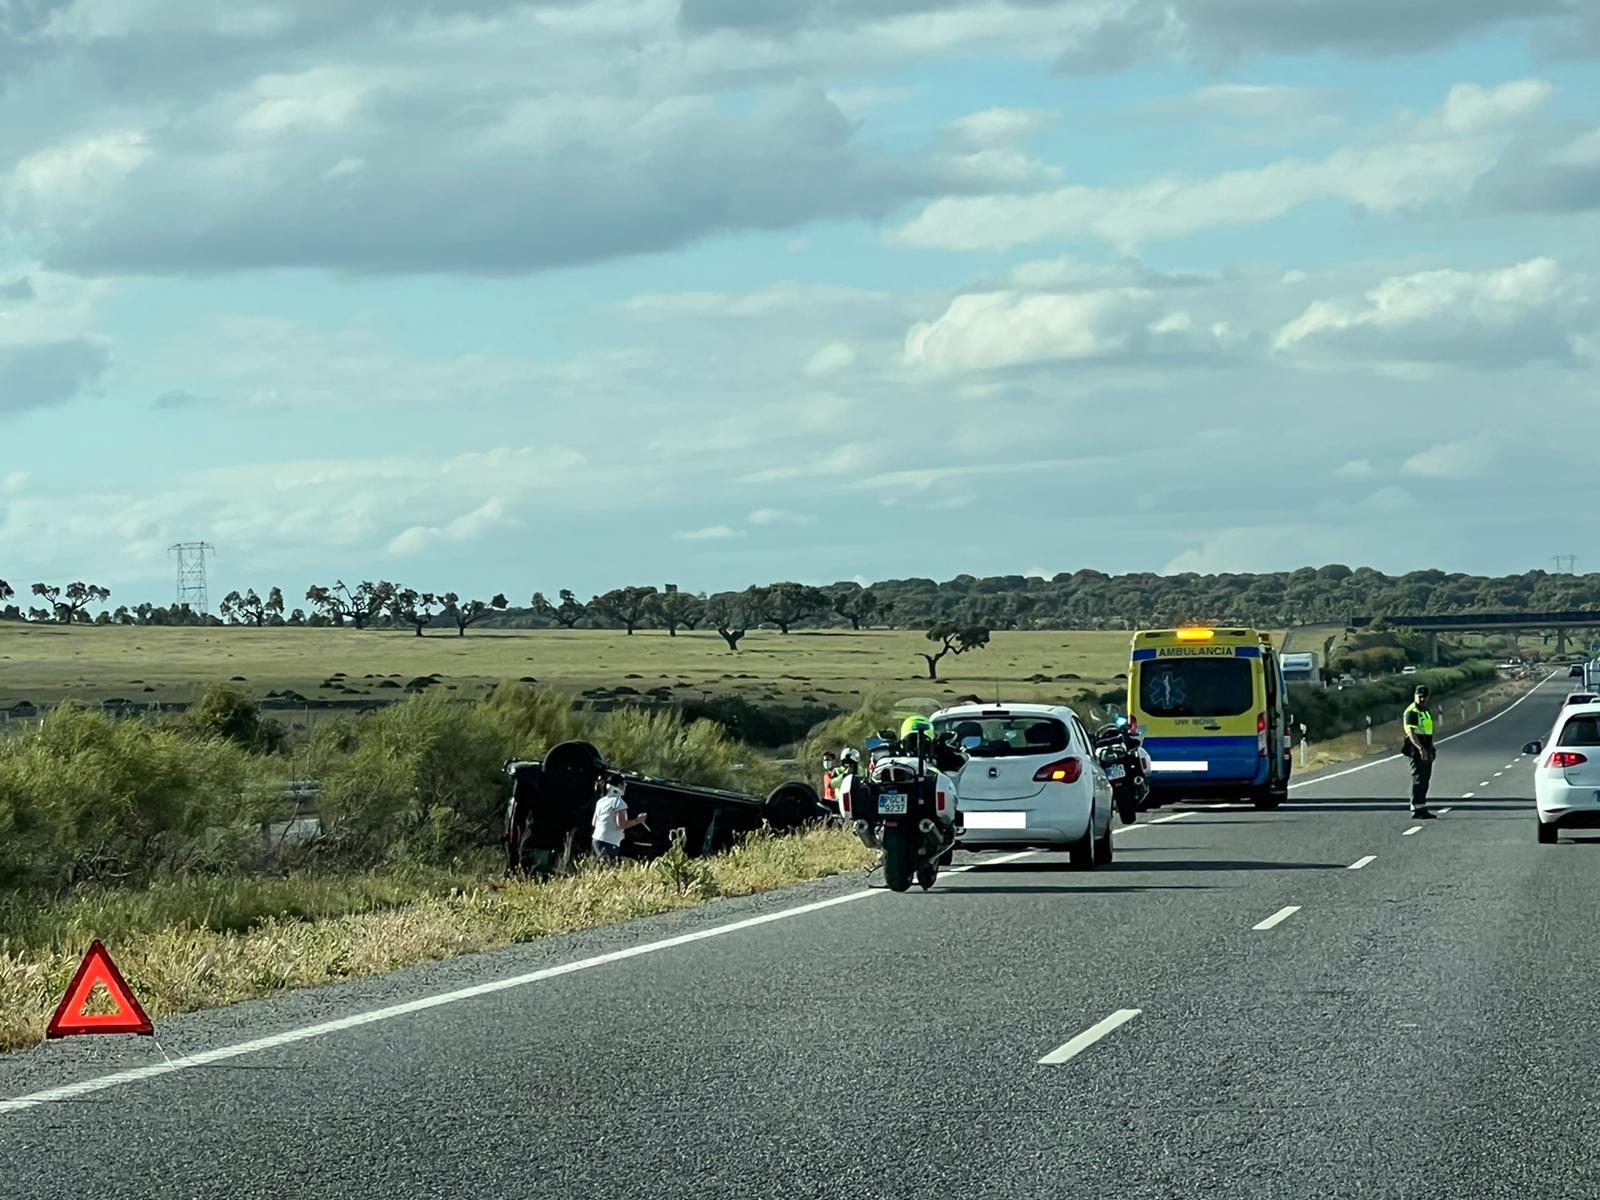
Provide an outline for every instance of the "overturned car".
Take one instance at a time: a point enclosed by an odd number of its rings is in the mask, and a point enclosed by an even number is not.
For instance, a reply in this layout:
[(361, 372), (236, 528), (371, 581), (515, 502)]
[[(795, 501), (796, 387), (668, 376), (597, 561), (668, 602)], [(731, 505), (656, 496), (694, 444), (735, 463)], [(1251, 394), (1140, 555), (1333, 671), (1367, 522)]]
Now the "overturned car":
[(504, 768), (511, 785), (506, 813), (505, 836), (508, 875), (548, 873), (562, 859), (577, 859), (592, 853), (590, 840), (597, 782), (603, 778), (621, 785), (629, 814), (649, 813), (648, 825), (628, 829), (622, 848), (623, 855), (641, 860), (655, 857), (670, 849), (673, 831), (683, 830), (685, 851), (694, 858), (730, 848), (741, 835), (760, 829), (764, 822), (782, 833), (834, 815), (810, 784), (794, 781), (780, 785), (765, 797), (667, 781), (610, 767), (591, 743), (571, 740), (552, 747), (542, 760), (509, 760)]

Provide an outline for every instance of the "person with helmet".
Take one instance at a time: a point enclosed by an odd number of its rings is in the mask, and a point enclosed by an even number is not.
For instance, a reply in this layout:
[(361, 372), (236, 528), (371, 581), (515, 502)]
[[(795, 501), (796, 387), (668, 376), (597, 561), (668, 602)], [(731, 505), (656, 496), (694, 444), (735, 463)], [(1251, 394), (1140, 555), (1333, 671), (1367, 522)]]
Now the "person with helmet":
[(842, 796), (848, 785), (849, 777), (860, 772), (860, 752), (852, 746), (846, 746), (841, 749), (834, 765), (828, 771), (826, 777), (826, 792), (828, 801), (842, 811)]

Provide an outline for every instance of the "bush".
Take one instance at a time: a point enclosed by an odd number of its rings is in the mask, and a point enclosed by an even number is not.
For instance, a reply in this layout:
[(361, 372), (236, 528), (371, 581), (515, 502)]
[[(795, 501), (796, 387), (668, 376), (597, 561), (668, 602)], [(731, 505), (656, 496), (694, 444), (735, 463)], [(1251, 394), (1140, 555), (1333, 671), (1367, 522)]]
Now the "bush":
[(716, 723), (708, 720), (687, 721), (674, 709), (656, 711), (626, 708), (612, 712), (594, 729), (592, 740), (611, 766), (684, 783), (747, 792), (763, 791), (775, 784), (774, 767), (767, 760), (758, 760)]
[(247, 750), (271, 754), (281, 752), (287, 739), (287, 731), (279, 721), (261, 718), (259, 706), (245, 691), (229, 684), (217, 684), (207, 688), (198, 701), (187, 710), (179, 720), (179, 725), (202, 738), (216, 738), (228, 741)]
[(261, 826), (276, 806), (275, 783), (259, 760), (230, 740), (197, 736), (136, 721), (115, 721), (75, 704), (64, 704), (46, 719), (42, 729), (0, 742), (0, 888), (34, 891), (89, 881), (145, 882), (157, 870), (207, 871), (234, 867), (258, 850)]
[(442, 695), (423, 693), (369, 715), (355, 727), (353, 749), (320, 762), (321, 788), (317, 804), (325, 833), (324, 850), (349, 860), (366, 862), (388, 857), (413, 857), (430, 862), (441, 862), (473, 845), (496, 840), (502, 825), (506, 782), (502, 768), (513, 744), (505, 729), (489, 718), (485, 706), (456, 704)]
[(1496, 673), (1492, 663), (1479, 660), (1456, 667), (1430, 669), (1411, 675), (1396, 675), (1339, 690), (1297, 685), (1289, 686), (1289, 700), (1294, 720), (1307, 726), (1307, 737), (1315, 741), (1327, 740), (1365, 727), (1365, 719), (1371, 715), (1375, 725), (1396, 719), (1411, 700), (1416, 685), (1427, 684), (1435, 700), (1494, 679)]
[(819, 704), (792, 706), (758, 705), (740, 695), (723, 695), (700, 701), (687, 701), (677, 706), (686, 720), (708, 719), (722, 725), (733, 738), (754, 746), (773, 749), (802, 740), (819, 722), (841, 715), (839, 707)]

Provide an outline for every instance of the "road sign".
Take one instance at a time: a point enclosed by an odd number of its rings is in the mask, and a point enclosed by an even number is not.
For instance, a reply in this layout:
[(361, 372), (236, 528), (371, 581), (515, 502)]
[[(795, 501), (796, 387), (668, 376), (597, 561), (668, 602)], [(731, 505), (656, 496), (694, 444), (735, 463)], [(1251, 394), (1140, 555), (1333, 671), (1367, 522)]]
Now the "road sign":
[[(46, 1038), (57, 1038), (78, 1034), (130, 1033), (153, 1036), (153, 1024), (139, 1003), (100, 940), (95, 939), (73, 977), (61, 1002), (47, 1027)], [(114, 1013), (87, 1015), (83, 1013), (97, 984), (104, 986), (118, 1011)]]

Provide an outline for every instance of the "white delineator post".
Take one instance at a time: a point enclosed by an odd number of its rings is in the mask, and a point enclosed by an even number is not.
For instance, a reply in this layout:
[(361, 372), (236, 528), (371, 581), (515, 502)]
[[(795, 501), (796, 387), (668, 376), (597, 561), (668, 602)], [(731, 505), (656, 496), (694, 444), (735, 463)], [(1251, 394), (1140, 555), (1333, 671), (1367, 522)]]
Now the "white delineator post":
[(1370, 715), (1365, 718), (1365, 725), (1366, 745), (1369, 750), (1373, 744), (1372, 721)]

